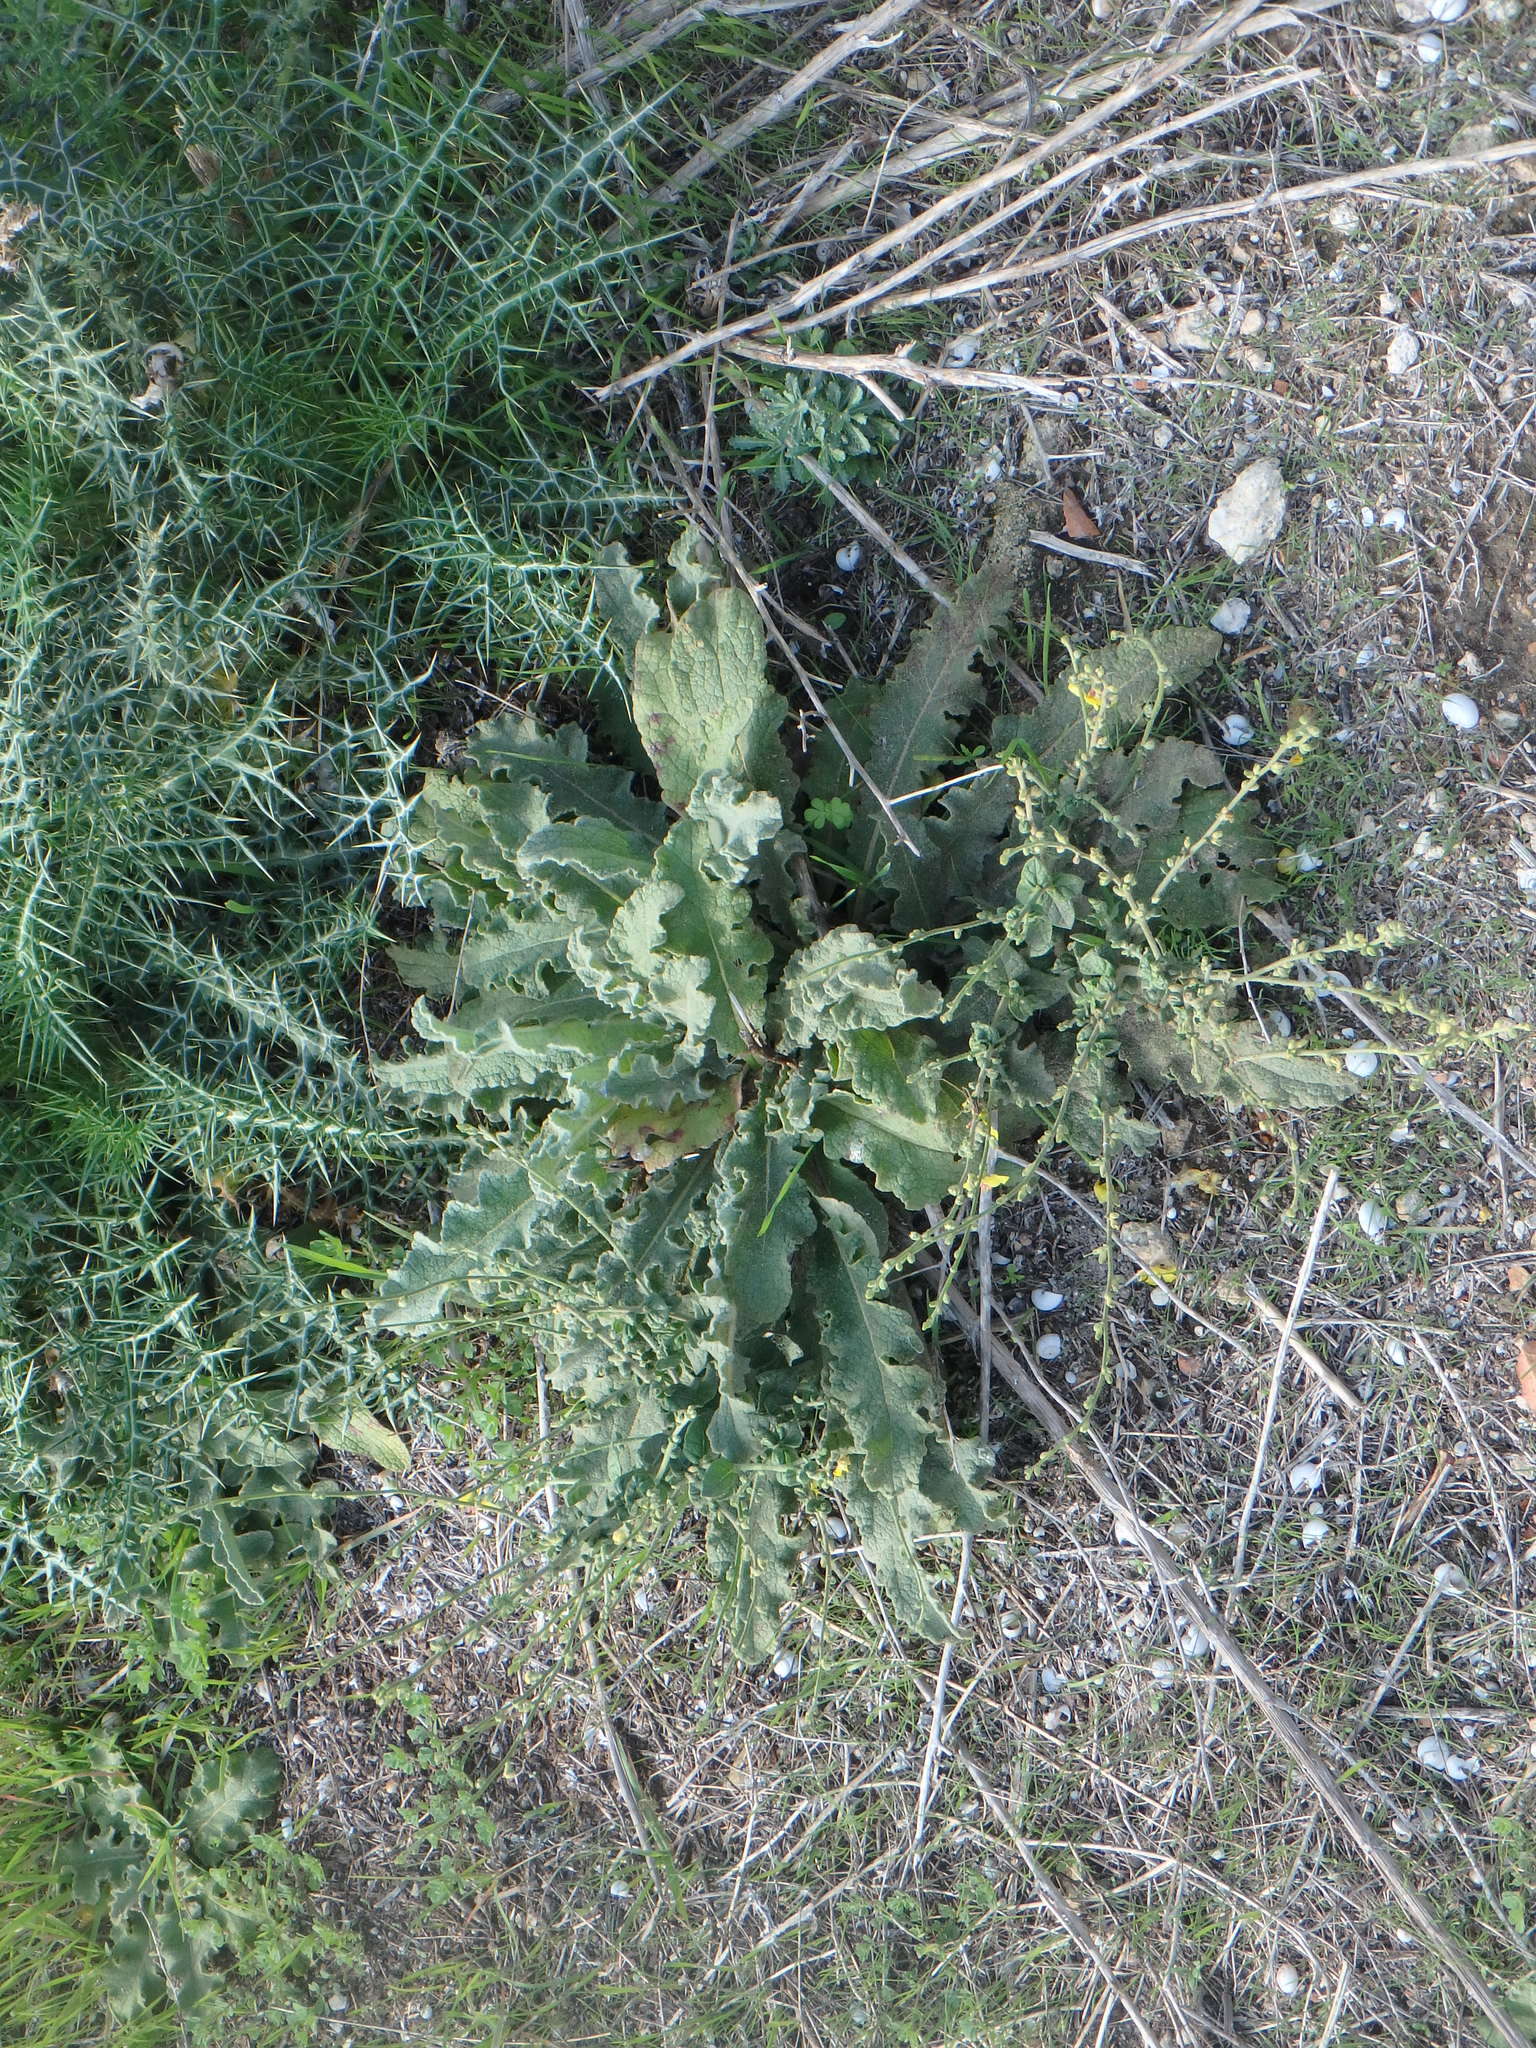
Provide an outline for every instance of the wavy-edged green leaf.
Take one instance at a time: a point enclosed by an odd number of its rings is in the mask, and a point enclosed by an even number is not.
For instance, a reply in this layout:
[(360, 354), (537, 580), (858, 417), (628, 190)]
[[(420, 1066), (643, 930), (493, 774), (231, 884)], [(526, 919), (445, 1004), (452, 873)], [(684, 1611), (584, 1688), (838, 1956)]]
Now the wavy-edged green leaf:
[(839, 925), (792, 957), (781, 978), (775, 1001), (776, 1039), (781, 1046), (794, 1049), (841, 1038), (852, 1031), (885, 1029), (937, 1014), (943, 1003), (939, 992), (905, 964), (900, 947), (851, 925)]
[(438, 938), (425, 947), (391, 946), (390, 957), (403, 981), (409, 986), (439, 997), (503, 987), (525, 987), (547, 967), (564, 967), (573, 926), (569, 919), (555, 915), (534, 916), (524, 919), (494, 916), (487, 926)]
[(834, 1158), (866, 1168), (882, 1191), (912, 1210), (947, 1200), (962, 1177), (963, 1161), (957, 1154), (957, 1131), (938, 1117), (870, 1101), (843, 1089), (831, 1089), (818, 1104), (815, 1121), (828, 1153)]
[(636, 726), (658, 773), (664, 800), (678, 810), (685, 809), (701, 777), (713, 770), (732, 775), (746, 787), (784, 795), (794, 786), (778, 733), (788, 708), (767, 677), (763, 630), (749, 596), (737, 588), (709, 589), (670, 628), (648, 632), (635, 645), (632, 697)]
[(253, 1828), (271, 1815), (282, 1781), (282, 1768), (275, 1750), (258, 1745), (214, 1755), (197, 1764), (179, 1815), (179, 1828), (187, 1837), (192, 1855), (206, 1868), (225, 1860), (246, 1842)]
[[(602, 819), (626, 831), (637, 831), (654, 842), (665, 829), (666, 815), (657, 804), (636, 794), (630, 772), (588, 760), (586, 734), (574, 724), (548, 729), (530, 718), (511, 713), (479, 725), (470, 741), (465, 758), (485, 776), (499, 779), (490, 787), (514, 791), (533, 789), (543, 792), (550, 818), (567, 819), (586, 816)], [(514, 851), (522, 836), (508, 842)]]
[[(519, 1162), (481, 1166), (457, 1182), (454, 1197), (446, 1205), (435, 1237), (418, 1231), (404, 1257), (383, 1284), (369, 1318), (375, 1327), (403, 1332), (437, 1324), (447, 1303), (481, 1303), (508, 1277), (507, 1254), (527, 1253), (531, 1228), (546, 1198), (531, 1185), (526, 1169)], [(512, 1270), (520, 1274), (520, 1265), (514, 1261)]]
[(614, 543), (602, 549), (594, 573), (594, 585), (598, 606), (626, 657), (631, 657), (636, 641), (660, 623), (660, 608), (644, 588), (643, 571), (631, 563), (622, 544)]
[(655, 855), (652, 877), (635, 890), (614, 918), (606, 949), (611, 961), (632, 971), (641, 999), (662, 1016), (682, 1023), (689, 1046), (711, 1045), (738, 1056), (763, 1030), (768, 969), (773, 959), (773, 947), (754, 919), (752, 898), (744, 885), (759, 847), (779, 830), (779, 808), (774, 798), (746, 793), (722, 777), (710, 773), (701, 781), (691, 811), (675, 823)]

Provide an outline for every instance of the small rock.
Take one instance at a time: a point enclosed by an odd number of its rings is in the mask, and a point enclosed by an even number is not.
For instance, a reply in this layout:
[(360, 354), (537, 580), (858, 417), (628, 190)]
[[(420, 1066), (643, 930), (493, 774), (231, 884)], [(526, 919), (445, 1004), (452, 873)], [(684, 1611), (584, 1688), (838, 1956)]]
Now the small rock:
[(1282, 1963), (1276, 1967), (1273, 1977), (1274, 1988), (1278, 1995), (1291, 1999), (1299, 1993), (1301, 1982), (1299, 1971), (1292, 1963)]
[(1359, 1228), (1370, 1240), (1378, 1242), (1384, 1238), (1390, 1226), (1390, 1219), (1386, 1210), (1374, 1200), (1366, 1200), (1359, 1204), (1356, 1214)]
[(1035, 1349), (1037, 1360), (1048, 1363), (1053, 1362), (1060, 1357), (1064, 1342), (1059, 1335), (1050, 1334), (1042, 1337), (1036, 1343)]
[(863, 551), (862, 545), (856, 541), (851, 541), (837, 550), (835, 558), (837, 568), (844, 573), (851, 573), (858, 569), (862, 561)]
[(1048, 1288), (1036, 1288), (1031, 1291), (1030, 1300), (1033, 1307), (1040, 1313), (1051, 1313), (1062, 1307), (1065, 1297), (1061, 1292)]
[(1448, 25), (1460, 20), (1469, 10), (1470, 0), (1394, 0), (1394, 6), (1398, 19), (1406, 25), (1416, 27), (1431, 24)]
[(1393, 505), (1382, 512), (1380, 522), (1383, 528), (1395, 532), (1405, 531), (1408, 523), (1408, 514), (1406, 508)]
[(1155, 1683), (1162, 1689), (1171, 1689), (1178, 1675), (1178, 1668), (1174, 1661), (1165, 1657), (1159, 1657), (1152, 1660), (1149, 1667), (1150, 1674)]
[(1241, 567), (1273, 543), (1283, 528), (1286, 510), (1286, 491), (1280, 465), (1271, 458), (1263, 458), (1245, 467), (1217, 501), (1209, 517), (1207, 529), (1209, 540)]
[(1485, 22), (1496, 27), (1512, 27), (1519, 23), (1523, 12), (1523, 0), (1481, 0), (1480, 12)]
[(1172, 446), (1175, 437), (1173, 428), (1165, 422), (1154, 431), (1153, 438), (1154, 446), (1161, 450), (1166, 450)]
[(801, 1657), (796, 1651), (786, 1649), (779, 1652), (773, 1660), (772, 1669), (774, 1676), (781, 1680), (787, 1680), (797, 1675), (801, 1668)]
[(1160, 1226), (1134, 1221), (1121, 1226), (1120, 1241), (1125, 1250), (1147, 1268), (1177, 1267), (1177, 1252), (1172, 1239)]
[(1242, 316), (1239, 325), (1239, 334), (1245, 338), (1252, 338), (1264, 332), (1266, 323), (1264, 313), (1255, 307), (1250, 307)]
[(1359, 234), (1362, 224), (1361, 216), (1357, 207), (1350, 200), (1340, 200), (1331, 207), (1327, 216), (1328, 224), (1335, 233), (1347, 237), (1352, 237)]
[(1068, 1678), (1054, 1667), (1044, 1666), (1040, 1674), (1042, 1689), (1048, 1694), (1053, 1696), (1058, 1695), (1067, 1689), (1069, 1682)]
[(1218, 723), (1218, 729), (1224, 742), (1231, 746), (1245, 746), (1254, 739), (1254, 729), (1250, 720), (1242, 713), (1232, 713), (1222, 718)]
[(1384, 1348), (1385, 1354), (1390, 1362), (1400, 1367), (1404, 1367), (1408, 1364), (1410, 1354), (1407, 1346), (1400, 1339), (1394, 1338), (1388, 1340)]
[(999, 1617), (999, 1630), (1006, 1640), (1014, 1640), (1020, 1637), (1023, 1631), (1023, 1618), (1017, 1611), (1008, 1608)]
[(848, 1524), (840, 1516), (828, 1515), (825, 1522), (826, 1532), (830, 1540), (836, 1543), (842, 1543), (847, 1541), (850, 1533)]
[(1422, 353), (1422, 344), (1418, 335), (1409, 328), (1400, 326), (1395, 329), (1386, 351), (1385, 364), (1388, 375), (1395, 377), (1405, 376), (1419, 363)]
[(1358, 1079), (1370, 1079), (1377, 1071), (1380, 1063), (1378, 1055), (1373, 1051), (1363, 1048), (1350, 1051), (1345, 1057), (1344, 1064), (1347, 1072)]
[(996, 483), (1003, 475), (1003, 461), (1001, 455), (994, 452), (986, 458), (981, 471), (982, 480), (987, 483)]
[(1219, 348), (1225, 337), (1225, 326), (1208, 305), (1197, 304), (1181, 310), (1174, 322), (1171, 335), (1171, 344), (1174, 348), (1192, 352), (1211, 352)]
[(1433, 1576), (1433, 1584), (1437, 1593), (1443, 1596), (1458, 1596), (1469, 1591), (1468, 1581), (1460, 1570), (1452, 1563), (1446, 1562), (1437, 1567)]
[(1225, 636), (1234, 636), (1246, 630), (1252, 617), (1252, 608), (1247, 600), (1239, 596), (1232, 596), (1223, 601), (1211, 615), (1210, 624), (1213, 629)]
[(974, 335), (962, 334), (950, 342), (944, 351), (944, 363), (950, 367), (968, 367), (974, 362), (979, 350), (979, 342)]
[(1288, 1486), (1293, 1494), (1316, 1493), (1324, 1483), (1324, 1468), (1319, 1462), (1308, 1460), (1299, 1463), (1290, 1469), (1288, 1476)]
[(1332, 1533), (1331, 1524), (1322, 1515), (1314, 1515), (1307, 1518), (1301, 1529), (1301, 1542), (1304, 1548), (1315, 1548), (1327, 1543)]
[(1453, 692), (1443, 698), (1441, 704), (1442, 714), (1447, 723), (1459, 731), (1470, 732), (1477, 727), (1481, 719), (1481, 711), (1474, 699), (1462, 692)]
[(1430, 30), (1420, 35), (1415, 43), (1415, 53), (1421, 64), (1428, 68), (1433, 68), (1442, 61), (1444, 54), (1444, 40), (1437, 32)]

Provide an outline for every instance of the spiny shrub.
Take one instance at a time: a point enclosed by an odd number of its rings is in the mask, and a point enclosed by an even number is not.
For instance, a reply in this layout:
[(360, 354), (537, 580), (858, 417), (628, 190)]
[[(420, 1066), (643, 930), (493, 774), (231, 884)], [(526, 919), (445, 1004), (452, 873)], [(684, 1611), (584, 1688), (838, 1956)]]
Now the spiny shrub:
[[(789, 1591), (795, 1520), (812, 1491), (838, 1491), (893, 1607), (933, 1637), (947, 1627), (917, 1557), (923, 1537), (988, 1525), (983, 1454), (950, 1434), (925, 1338), (900, 1274), (915, 1210), (970, 1201), (998, 1152), (1065, 1143), (1092, 1161), (1152, 1137), (1130, 1108), (1132, 1079), (1262, 1104), (1327, 1104), (1354, 1086), (1332, 1055), (1270, 1043), (1232, 1015), (1235, 986), (1204, 942), (1282, 886), (1250, 808), (1207, 747), (1158, 729), (1219, 649), (1214, 632), (1167, 627), (1080, 652), (1034, 710), (991, 720), (989, 771), (899, 808), (902, 836), (862, 779), (839, 798), (843, 758), (825, 729), (795, 766), (754, 605), (687, 535), (673, 552), (666, 618), (617, 551), (597, 579), (633, 676), (627, 765), (593, 758), (583, 729), (501, 717), (472, 737), (461, 774), (431, 774), (401, 823), (413, 893), (436, 913), (434, 944), (395, 955), (402, 975), (427, 993), (414, 1015), (423, 1050), (380, 1070), (388, 1090), (462, 1138), (466, 1164), (435, 1234), (418, 1236), (374, 1311), (380, 1327), (422, 1332), (454, 1305), (517, 1304), (548, 1356), (573, 1435), (564, 1488), (592, 1538), (621, 1540), (640, 1495), (682, 1487), (703, 1513), (741, 1647), (755, 1657), (770, 1648)], [(883, 793), (901, 800), (942, 773), (984, 689), (976, 665), (1015, 598), (1012, 535), (1001, 529), (989, 557), (882, 686), (847, 690), (835, 709), (845, 739)], [(834, 902), (812, 885), (803, 820), (842, 818)], [(1264, 767), (1308, 744), (1298, 728)]]
[(236, 1649), (326, 1549), (313, 1431), (385, 1385), (355, 1320), (266, 1240), (316, 1207), (407, 1200), (431, 1149), (383, 1113), (360, 1051), (357, 1004), (379, 858), (376, 809), (422, 712), (418, 692), (446, 653), (541, 670), (602, 666), (574, 530), (632, 500), (620, 457), (600, 461), (568, 407), (570, 381), (601, 366), (633, 266), (605, 187), (622, 169), (623, 134), (563, 135), (537, 102), (514, 48), (522, 29), (499, 15), (479, 54), (423, 43), (440, 18), (406, 6), (369, 28), (307, 0), (179, 14), (22, 8), (0, 25), (0, 1007), (0, 1565), (90, 1600), (198, 1673), (211, 1653)]

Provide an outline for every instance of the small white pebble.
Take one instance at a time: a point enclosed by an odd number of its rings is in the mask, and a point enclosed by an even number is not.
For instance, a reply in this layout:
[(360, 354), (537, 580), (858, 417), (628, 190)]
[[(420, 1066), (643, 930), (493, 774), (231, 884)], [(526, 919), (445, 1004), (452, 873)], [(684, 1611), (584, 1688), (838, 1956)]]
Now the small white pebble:
[(1238, 635), (1247, 629), (1252, 617), (1252, 608), (1247, 600), (1239, 596), (1232, 596), (1224, 600), (1211, 615), (1210, 624), (1213, 629), (1226, 636)]
[(1301, 1541), (1303, 1546), (1310, 1549), (1321, 1546), (1328, 1541), (1332, 1533), (1331, 1524), (1319, 1514), (1307, 1518), (1301, 1529)]
[(1291, 1468), (1288, 1474), (1289, 1490), (1296, 1495), (1316, 1493), (1324, 1484), (1325, 1470), (1320, 1462), (1310, 1460), (1299, 1463)]
[(1399, 532), (1406, 530), (1408, 523), (1408, 514), (1406, 509), (1400, 506), (1392, 506), (1382, 512), (1380, 522), (1383, 528), (1390, 531)]
[(801, 1656), (790, 1648), (780, 1651), (773, 1661), (772, 1668), (774, 1676), (781, 1680), (787, 1680), (796, 1676), (801, 1668)]
[(1271, 1008), (1262, 1012), (1263, 1023), (1268, 1031), (1274, 1036), (1281, 1039), (1290, 1039), (1293, 1029), (1289, 1016), (1283, 1011)]
[(1410, 1356), (1408, 1348), (1400, 1339), (1393, 1338), (1388, 1340), (1384, 1347), (1385, 1353), (1390, 1362), (1400, 1367), (1407, 1366)]
[(1040, 1361), (1048, 1363), (1060, 1358), (1063, 1346), (1063, 1340), (1059, 1335), (1049, 1334), (1040, 1338), (1035, 1345), (1036, 1356)]
[(1276, 1967), (1273, 1977), (1273, 1982), (1276, 1993), (1283, 1998), (1294, 1998), (1300, 1991), (1301, 1981), (1299, 1972), (1293, 1964), (1283, 1963)]
[(1441, 36), (1431, 31), (1418, 37), (1414, 46), (1416, 55), (1421, 63), (1427, 67), (1437, 66), (1444, 58), (1444, 42)]
[(1389, 1134), (1389, 1143), (1400, 1146), (1412, 1143), (1414, 1134), (1411, 1126), (1407, 1124), (1399, 1124)]
[(1050, 1665), (1043, 1667), (1040, 1675), (1042, 1688), (1047, 1693), (1054, 1696), (1063, 1692), (1067, 1689), (1069, 1682), (1068, 1678), (1058, 1670)]
[(1377, 1072), (1380, 1063), (1378, 1054), (1368, 1049), (1361, 1048), (1350, 1051), (1345, 1057), (1344, 1064), (1348, 1073), (1359, 1079), (1369, 1079)]
[(1003, 473), (1003, 462), (1001, 456), (995, 453), (986, 459), (981, 472), (983, 482), (994, 483), (1000, 479)]
[(964, 368), (969, 366), (975, 361), (979, 348), (979, 342), (973, 334), (962, 334), (949, 343), (943, 355), (946, 366)]
[(1059, 1309), (1063, 1304), (1065, 1297), (1061, 1292), (1048, 1288), (1036, 1288), (1031, 1291), (1030, 1300), (1033, 1307), (1040, 1313), (1050, 1313)]
[(1149, 1305), (1160, 1308), (1172, 1305), (1174, 1298), (1171, 1293), (1159, 1283), (1151, 1289), (1148, 1296)]
[(1366, 1200), (1357, 1207), (1356, 1220), (1362, 1232), (1373, 1241), (1380, 1241), (1386, 1234), (1390, 1226), (1390, 1219), (1386, 1210), (1373, 1200)]
[(1152, 438), (1155, 447), (1164, 451), (1171, 447), (1175, 438), (1173, 428), (1165, 422), (1155, 430)]
[(999, 1629), (1004, 1638), (1010, 1640), (1016, 1639), (1023, 1633), (1023, 1619), (1017, 1611), (1008, 1608), (999, 1617)]
[(1450, 1596), (1462, 1595), (1469, 1590), (1468, 1582), (1462, 1572), (1453, 1563), (1445, 1562), (1436, 1568), (1433, 1578), (1433, 1585), (1438, 1594)]
[(837, 568), (844, 573), (851, 573), (858, 569), (863, 559), (863, 547), (858, 541), (852, 541), (839, 548), (836, 553), (835, 559)]
[(1441, 704), (1442, 714), (1446, 722), (1459, 731), (1470, 732), (1479, 725), (1481, 717), (1480, 708), (1471, 697), (1461, 692), (1453, 692), (1444, 697)]
[(828, 1515), (825, 1524), (827, 1535), (833, 1542), (840, 1543), (847, 1541), (850, 1533), (848, 1524), (840, 1516)]
[(1254, 739), (1254, 728), (1251, 722), (1243, 713), (1232, 713), (1222, 718), (1217, 725), (1224, 743), (1235, 747), (1248, 745)]
[(1163, 1689), (1171, 1689), (1178, 1675), (1178, 1668), (1174, 1661), (1165, 1657), (1159, 1657), (1152, 1660), (1149, 1667), (1151, 1678)]
[(1201, 1660), (1211, 1655), (1212, 1645), (1203, 1630), (1191, 1622), (1180, 1636), (1180, 1648), (1184, 1657), (1191, 1661)]
[(613, 1879), (609, 1886), (609, 1896), (616, 1900), (629, 1900), (632, 1896), (632, 1889), (623, 1879)]
[(1400, 326), (1395, 329), (1386, 351), (1385, 364), (1388, 375), (1395, 377), (1405, 376), (1419, 363), (1422, 353), (1422, 344), (1417, 334), (1410, 328)]
[(1390, 90), (1395, 82), (1395, 75), (1391, 69), (1386, 67), (1379, 67), (1375, 73), (1375, 83), (1378, 90), (1385, 92)]

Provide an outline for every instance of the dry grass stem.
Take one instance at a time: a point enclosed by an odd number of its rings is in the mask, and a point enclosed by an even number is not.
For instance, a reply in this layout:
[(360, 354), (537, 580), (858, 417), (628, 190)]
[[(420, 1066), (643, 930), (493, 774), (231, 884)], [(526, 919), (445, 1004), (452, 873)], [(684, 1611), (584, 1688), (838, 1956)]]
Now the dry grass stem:
[(716, 168), (723, 158), (797, 104), (814, 86), (857, 53), (876, 44), (920, 5), (923, 0), (883, 0), (883, 4), (843, 29), (819, 53), (706, 143), (652, 197), (657, 208), (670, 208), (697, 178)]
[(1230, 1614), (1243, 1579), (1249, 1531), (1262, 1480), (1278, 1408), (1284, 1365), (1330, 1218), (1340, 1179), (1337, 1169), (1330, 1169), (1318, 1202), (1290, 1304), (1280, 1330), (1253, 1467), (1241, 1509), (1236, 1540), (1227, 1610)]

